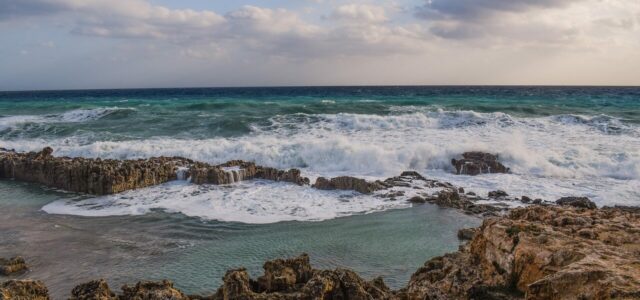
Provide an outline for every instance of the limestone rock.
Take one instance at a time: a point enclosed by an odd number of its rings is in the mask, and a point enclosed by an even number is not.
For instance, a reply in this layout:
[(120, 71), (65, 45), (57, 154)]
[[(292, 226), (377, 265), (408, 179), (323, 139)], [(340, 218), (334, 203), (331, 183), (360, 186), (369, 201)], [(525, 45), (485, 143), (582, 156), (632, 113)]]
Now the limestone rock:
[(40, 281), (30, 280), (11, 280), (0, 284), (0, 300), (49, 300), (48, 290), (46, 286)]
[(159, 282), (147, 281), (138, 282), (135, 286), (130, 286), (126, 285), (122, 287), (123, 294), (118, 298), (122, 300), (188, 300), (189, 298), (181, 292), (173, 287), (173, 283), (167, 280)]
[(118, 298), (110, 289), (106, 281), (102, 279), (98, 280), (94, 280), (77, 286), (72, 290), (72, 297), (69, 298), (69, 300), (117, 300)]
[[(640, 214), (615, 208), (586, 210), (569, 207), (543, 206), (533, 206), (514, 209), (507, 217), (486, 219), (473, 240), (458, 252), (435, 258), (429, 261), (413, 275), (406, 289), (402, 291), (411, 299), (454, 299), (485, 298), (489, 295), (518, 299), (637, 299), (640, 295)], [(585, 229), (591, 233), (585, 235)]]
[(19, 256), (9, 259), (0, 258), (0, 275), (8, 276), (9, 275), (20, 272), (25, 271), (29, 268), (28, 267), (25, 261), (22, 257)]
[(479, 152), (466, 152), (462, 154), (463, 159), (452, 159), (451, 163), (456, 169), (456, 173), (460, 175), (477, 175), (487, 173), (507, 173), (511, 170), (498, 161), (498, 156), (489, 153)]

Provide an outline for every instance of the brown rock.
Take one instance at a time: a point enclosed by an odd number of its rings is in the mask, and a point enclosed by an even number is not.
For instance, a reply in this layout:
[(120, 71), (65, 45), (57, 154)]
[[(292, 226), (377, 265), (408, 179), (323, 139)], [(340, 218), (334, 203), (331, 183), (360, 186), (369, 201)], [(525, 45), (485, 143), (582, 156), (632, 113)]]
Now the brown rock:
[(369, 182), (363, 179), (347, 176), (342, 176), (329, 179), (322, 177), (318, 177), (313, 187), (318, 189), (325, 190), (351, 190), (359, 192), (364, 194), (368, 194), (378, 190), (386, 189), (387, 186), (378, 181), (374, 182)]
[(118, 298), (110, 289), (106, 281), (102, 279), (92, 281), (76, 286), (72, 291), (72, 297), (69, 298), (69, 300), (117, 300)]
[(159, 282), (145, 281), (139, 282), (133, 287), (126, 285), (122, 287), (123, 294), (118, 298), (122, 300), (188, 300), (189, 298), (181, 292), (173, 287), (173, 283), (167, 280)]
[(596, 204), (586, 197), (564, 197), (557, 200), (556, 204), (564, 206), (569, 206), (576, 207), (580, 208), (593, 209), (597, 208)]
[(0, 300), (49, 300), (48, 290), (46, 286), (40, 281), (30, 280), (11, 280), (0, 284)]
[(9, 275), (27, 270), (28, 268), (25, 261), (22, 257), (21, 258), (20, 256), (9, 259), (0, 258), (0, 275), (8, 276)]

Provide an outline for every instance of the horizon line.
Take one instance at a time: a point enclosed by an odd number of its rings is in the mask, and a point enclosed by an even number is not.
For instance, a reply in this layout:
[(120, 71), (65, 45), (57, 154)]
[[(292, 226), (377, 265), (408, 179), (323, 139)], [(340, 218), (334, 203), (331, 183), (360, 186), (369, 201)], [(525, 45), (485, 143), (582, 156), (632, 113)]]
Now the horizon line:
[(0, 93), (40, 92), (94, 91), (138, 90), (187, 89), (248, 89), (271, 88), (355, 88), (378, 87), (539, 87), (574, 88), (578, 87), (583, 88), (640, 88), (640, 85), (568, 85), (522, 84), (426, 84), (374, 85), (365, 84), (363, 85), (272, 85), (224, 86), (201, 86), (179, 87), (145, 87), (123, 88), (81, 88), (59, 89), (29, 89), (7, 90), (0, 90)]

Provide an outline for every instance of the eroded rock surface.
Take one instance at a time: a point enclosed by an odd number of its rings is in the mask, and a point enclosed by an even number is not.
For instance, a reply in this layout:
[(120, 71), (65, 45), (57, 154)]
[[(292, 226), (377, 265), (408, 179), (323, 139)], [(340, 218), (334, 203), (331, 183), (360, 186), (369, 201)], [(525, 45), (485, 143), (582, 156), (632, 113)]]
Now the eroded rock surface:
[(430, 260), (413, 275), (406, 289), (401, 292), (411, 299), (468, 299), (491, 295), (511, 299), (640, 299), (640, 214), (619, 209), (596, 210), (573, 208), (532, 206), (532, 207), (513, 209), (507, 217), (487, 219), (471, 242), (460, 251)]
[(7, 276), (16, 273), (26, 271), (28, 267), (25, 261), (22, 257), (20, 256), (9, 259), (0, 258), (0, 275)]
[(388, 188), (388, 185), (380, 181), (370, 182), (363, 179), (347, 176), (342, 176), (329, 179), (322, 177), (317, 178), (316, 182), (312, 187), (323, 190), (351, 190), (366, 194), (372, 193), (372, 192)]
[(455, 168), (458, 175), (476, 175), (488, 173), (507, 173), (511, 170), (498, 161), (498, 156), (493, 154), (481, 152), (466, 152), (462, 154), (462, 159), (452, 159), (451, 163)]
[(44, 283), (40, 281), (32, 280), (11, 280), (0, 284), (0, 300), (49, 300), (48, 290)]

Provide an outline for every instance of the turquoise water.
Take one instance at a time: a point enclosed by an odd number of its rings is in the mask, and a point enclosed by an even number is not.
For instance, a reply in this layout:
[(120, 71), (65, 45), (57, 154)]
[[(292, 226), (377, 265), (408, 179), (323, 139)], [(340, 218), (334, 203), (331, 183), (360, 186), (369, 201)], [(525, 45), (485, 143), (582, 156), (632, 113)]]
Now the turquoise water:
[[(379, 179), (397, 175), (404, 170), (416, 170), (428, 177), (452, 183), (481, 195), (500, 188), (511, 195), (554, 200), (563, 196), (587, 196), (600, 205), (640, 205), (640, 88), (598, 87), (303, 87), (293, 88), (174, 89), (30, 92), (0, 92), (0, 147), (32, 152), (51, 145), (56, 155), (128, 159), (177, 155), (215, 164), (240, 158), (276, 168), (300, 168), (307, 177), (348, 175)], [(0, 256), (25, 255), (34, 268), (27, 276), (46, 280), (56, 298), (64, 298), (75, 283), (106, 276), (114, 286), (143, 279), (170, 278), (188, 292), (212, 292), (226, 269), (245, 266), (256, 276), (264, 260), (309, 252), (317, 268), (351, 267), (368, 278), (381, 274), (392, 287), (401, 287), (415, 269), (430, 257), (456, 250), (458, 242), (455, 236), (456, 229), (479, 224), (478, 219), (426, 205), (414, 207), (405, 201), (347, 192), (324, 191), (288, 184), (256, 180), (225, 186), (196, 186), (185, 180), (112, 196), (98, 197), (61, 193), (36, 186), (6, 181), (0, 183)], [(513, 173), (470, 177), (454, 175), (450, 160), (465, 151), (495, 152)]]
[(355, 270), (368, 279), (381, 275), (391, 287), (398, 288), (406, 284), (411, 274), (429, 258), (456, 250), (459, 244), (455, 237), (457, 229), (479, 225), (479, 220), (452, 210), (447, 210), (428, 205), (316, 222), (281, 222), (264, 225), (255, 225), (230, 222), (207, 221), (178, 214), (168, 214), (157, 210), (141, 216), (85, 217), (47, 214), (40, 210), (41, 206), (60, 199), (73, 198), (74, 195), (43, 189), (39, 186), (8, 181), (0, 181), (0, 247), (0, 256), (23, 255), (31, 266), (31, 272), (17, 277), (45, 280), (54, 299), (65, 299), (75, 285), (95, 278), (106, 278), (114, 289), (126, 283), (134, 283), (141, 279), (172, 279), (184, 292), (207, 294), (215, 292), (226, 270), (246, 266), (254, 278), (262, 274), (262, 265), (266, 259), (297, 256), (305, 251), (311, 255), (313, 265), (319, 268), (347, 267)]

